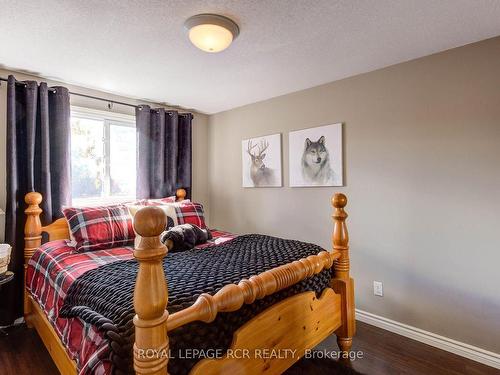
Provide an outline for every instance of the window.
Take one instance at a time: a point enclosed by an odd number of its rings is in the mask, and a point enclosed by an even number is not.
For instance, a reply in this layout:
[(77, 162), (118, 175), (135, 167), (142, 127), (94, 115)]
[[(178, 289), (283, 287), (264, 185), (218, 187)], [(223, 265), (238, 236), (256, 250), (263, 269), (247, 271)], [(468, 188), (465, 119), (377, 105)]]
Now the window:
[(72, 107), (71, 112), (71, 145), (72, 191), (73, 205), (96, 205), (131, 200), (135, 198), (136, 192), (136, 146), (135, 117), (82, 108)]

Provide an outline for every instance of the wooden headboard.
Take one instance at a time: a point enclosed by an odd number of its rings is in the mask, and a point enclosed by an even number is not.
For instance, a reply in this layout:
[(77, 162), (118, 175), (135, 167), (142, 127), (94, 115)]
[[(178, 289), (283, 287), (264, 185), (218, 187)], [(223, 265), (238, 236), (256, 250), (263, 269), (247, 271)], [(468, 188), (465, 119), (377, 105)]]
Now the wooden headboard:
[[(31, 192), (25, 195), (25, 201), (28, 206), (25, 211), (26, 217), (26, 221), (24, 229), (24, 237), (25, 241), (24, 254), (24, 279), (26, 279), (26, 271), (28, 263), (34, 253), (42, 244), (42, 234), (45, 233), (48, 235), (48, 241), (52, 241), (62, 239), (70, 239), (68, 224), (66, 218), (61, 218), (46, 226), (42, 226), (40, 218), (42, 210), (39, 206), (43, 199), (41, 194), (37, 192)], [(29, 294), (24, 288), (24, 309), (25, 317), (30, 314)], [(177, 188), (176, 195), (178, 201), (184, 200), (186, 196), (186, 190)]]
[[(37, 192), (31, 192), (25, 195), (25, 201), (28, 207), (25, 211), (27, 218), (25, 226), (25, 253), (25, 263), (30, 259), (34, 252), (42, 243), (42, 234), (46, 232), (49, 241), (64, 239), (70, 239), (68, 224), (66, 218), (61, 218), (46, 226), (41, 226), (40, 217), (42, 210), (39, 206), (42, 201), (42, 195)], [(177, 189), (176, 193), (177, 201), (185, 200), (186, 195), (186, 190), (182, 189)]]

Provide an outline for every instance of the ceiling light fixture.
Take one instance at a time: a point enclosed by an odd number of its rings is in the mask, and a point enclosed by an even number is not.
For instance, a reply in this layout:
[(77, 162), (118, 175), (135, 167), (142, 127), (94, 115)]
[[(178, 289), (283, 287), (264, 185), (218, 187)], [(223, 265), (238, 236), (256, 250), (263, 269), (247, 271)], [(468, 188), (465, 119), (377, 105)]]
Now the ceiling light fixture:
[(239, 27), (235, 22), (228, 18), (220, 15), (212, 14), (198, 14), (187, 19), (184, 25), (188, 31), (190, 41), (198, 48), (206, 52), (213, 53), (219, 52), (227, 48), (239, 34)]

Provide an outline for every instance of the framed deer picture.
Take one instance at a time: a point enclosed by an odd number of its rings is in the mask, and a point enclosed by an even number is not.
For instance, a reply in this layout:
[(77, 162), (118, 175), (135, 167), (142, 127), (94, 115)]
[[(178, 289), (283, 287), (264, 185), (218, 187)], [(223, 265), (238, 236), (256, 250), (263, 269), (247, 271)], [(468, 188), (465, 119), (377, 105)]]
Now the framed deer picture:
[(242, 183), (243, 187), (282, 187), (282, 181), (281, 146), (281, 134), (274, 134), (255, 138), (247, 139), (242, 141)]

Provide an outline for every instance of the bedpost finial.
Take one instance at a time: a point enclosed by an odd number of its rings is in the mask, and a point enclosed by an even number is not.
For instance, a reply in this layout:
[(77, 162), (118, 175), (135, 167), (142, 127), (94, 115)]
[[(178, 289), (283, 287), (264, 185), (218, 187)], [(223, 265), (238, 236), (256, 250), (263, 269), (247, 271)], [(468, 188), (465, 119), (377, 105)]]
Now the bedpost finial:
[(179, 201), (184, 200), (186, 197), (187, 193), (185, 189), (180, 188), (176, 190), (176, 196)]
[(42, 201), (42, 196), (40, 193), (36, 192), (30, 192), (25, 195), (25, 203), (27, 203), (29, 205), (39, 205)]
[(158, 236), (165, 230), (167, 223), (166, 215), (163, 210), (157, 207), (153, 206), (148, 206), (139, 210), (136, 214), (134, 220), (134, 228), (139, 235), (143, 237), (154, 237)]
[(335, 193), (332, 199), (332, 203), (333, 207), (338, 208), (343, 208), (345, 207), (347, 203), (347, 196), (341, 193)]

